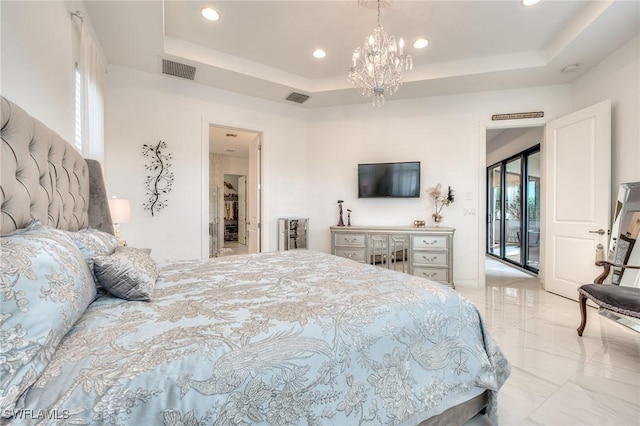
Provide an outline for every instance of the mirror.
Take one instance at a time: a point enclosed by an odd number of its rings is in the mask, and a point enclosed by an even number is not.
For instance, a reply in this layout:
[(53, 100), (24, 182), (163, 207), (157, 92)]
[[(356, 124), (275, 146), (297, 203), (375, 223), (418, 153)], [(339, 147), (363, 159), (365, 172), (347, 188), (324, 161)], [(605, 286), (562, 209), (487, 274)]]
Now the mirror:
[[(640, 243), (636, 244), (640, 231), (640, 182), (621, 183), (615, 209), (607, 260), (613, 263), (635, 265), (640, 265)], [(620, 286), (640, 287), (640, 270), (623, 270), (619, 268), (613, 268), (611, 282)]]

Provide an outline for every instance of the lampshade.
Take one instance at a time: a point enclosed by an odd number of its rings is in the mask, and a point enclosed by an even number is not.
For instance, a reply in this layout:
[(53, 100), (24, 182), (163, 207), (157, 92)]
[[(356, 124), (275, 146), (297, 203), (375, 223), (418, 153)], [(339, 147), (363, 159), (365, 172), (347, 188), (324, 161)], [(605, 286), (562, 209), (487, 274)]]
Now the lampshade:
[(114, 197), (111, 199), (109, 199), (109, 205), (112, 221), (113, 223), (117, 224), (129, 222), (130, 218), (130, 201), (127, 199), (119, 199)]

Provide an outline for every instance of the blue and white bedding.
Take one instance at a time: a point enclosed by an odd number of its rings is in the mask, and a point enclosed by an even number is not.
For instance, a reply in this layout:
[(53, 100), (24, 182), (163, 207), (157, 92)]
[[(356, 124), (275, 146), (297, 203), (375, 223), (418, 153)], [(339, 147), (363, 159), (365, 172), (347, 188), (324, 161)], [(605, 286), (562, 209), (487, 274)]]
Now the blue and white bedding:
[[(488, 333), (476, 308), (456, 291), (430, 281), (317, 252), (300, 250), (171, 263), (162, 267), (151, 302), (122, 300), (107, 294), (97, 298), (43, 361), (47, 368), (32, 373), (34, 382), (3, 415), (13, 415), (15, 423), (157, 425), (297, 425), (416, 424), (488, 389), (490, 416), (496, 413), (496, 393), (510, 373), (509, 364)], [(20, 294), (21, 299), (38, 298), (42, 295)]]

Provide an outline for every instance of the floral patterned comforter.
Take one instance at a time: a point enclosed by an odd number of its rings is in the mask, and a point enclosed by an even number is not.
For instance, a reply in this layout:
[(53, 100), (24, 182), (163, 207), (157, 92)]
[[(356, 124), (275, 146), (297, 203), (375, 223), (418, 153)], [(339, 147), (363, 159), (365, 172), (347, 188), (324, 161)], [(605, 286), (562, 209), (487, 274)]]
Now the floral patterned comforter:
[(510, 373), (510, 366), (486, 330), (475, 307), (455, 291), (434, 282), (321, 253), (302, 250), (202, 260), (173, 262), (162, 267), (153, 302), (124, 301), (107, 295), (95, 300), (59, 345), (50, 364), (32, 388), (21, 398), (16, 409), (41, 413), (44, 424), (191, 425), (307, 424), (345, 425), (414, 424), (489, 389), (490, 414), (496, 414), (496, 393)]

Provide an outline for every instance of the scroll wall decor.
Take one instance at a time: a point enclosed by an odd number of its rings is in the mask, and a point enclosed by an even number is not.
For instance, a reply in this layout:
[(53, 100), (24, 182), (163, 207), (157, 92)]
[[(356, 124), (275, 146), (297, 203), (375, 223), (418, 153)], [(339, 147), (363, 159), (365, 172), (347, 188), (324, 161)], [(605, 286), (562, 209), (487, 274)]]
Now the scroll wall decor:
[(145, 167), (151, 174), (147, 176), (145, 182), (147, 189), (147, 194), (148, 200), (143, 204), (144, 210), (150, 211), (152, 216), (163, 208), (167, 206), (168, 201), (166, 195), (171, 191), (174, 178), (174, 173), (169, 170), (171, 166), (170, 161), (172, 157), (167, 151), (167, 146), (165, 141), (160, 141), (155, 145), (149, 144), (143, 144), (143, 155), (149, 158), (149, 162)]

